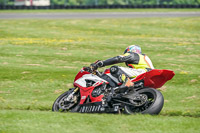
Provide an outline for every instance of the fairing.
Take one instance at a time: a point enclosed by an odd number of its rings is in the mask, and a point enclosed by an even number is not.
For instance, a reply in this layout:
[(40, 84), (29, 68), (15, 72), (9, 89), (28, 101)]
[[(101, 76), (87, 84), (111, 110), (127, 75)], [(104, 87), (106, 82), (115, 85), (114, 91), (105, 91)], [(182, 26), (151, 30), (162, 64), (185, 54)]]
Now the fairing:
[(154, 89), (162, 87), (167, 81), (172, 79), (175, 74), (173, 71), (169, 70), (162, 70), (158, 69), (154, 69), (150, 71), (142, 74), (138, 76), (134, 79), (132, 81), (134, 82), (142, 80), (144, 80), (144, 86), (147, 87), (156, 88)]
[[(97, 97), (92, 97), (92, 92), (96, 86), (87, 87), (83, 87), (78, 84), (75, 83), (75, 87), (76, 86), (80, 88), (81, 99), (80, 104), (86, 103), (84, 102), (88, 99), (86, 98), (89, 98), (91, 103), (96, 102), (101, 102), (104, 95), (101, 95)], [(103, 82), (100, 83), (99, 82), (97, 86), (99, 86), (103, 84)]]
[[(90, 100), (90, 102), (101, 102), (103, 97), (103, 95), (101, 95), (97, 97), (92, 97), (92, 91), (93, 91), (95, 87), (102, 85), (104, 83), (108, 84), (109, 83), (105, 80), (97, 76), (83, 70), (81, 70), (77, 75), (75, 78), (74, 85), (75, 87), (79, 87), (80, 89), (81, 99), (80, 104), (83, 104), (87, 99), (88, 97)], [(95, 82), (94, 83), (92, 86), (88, 87), (87, 88), (86, 81), (86, 80), (90, 80)]]

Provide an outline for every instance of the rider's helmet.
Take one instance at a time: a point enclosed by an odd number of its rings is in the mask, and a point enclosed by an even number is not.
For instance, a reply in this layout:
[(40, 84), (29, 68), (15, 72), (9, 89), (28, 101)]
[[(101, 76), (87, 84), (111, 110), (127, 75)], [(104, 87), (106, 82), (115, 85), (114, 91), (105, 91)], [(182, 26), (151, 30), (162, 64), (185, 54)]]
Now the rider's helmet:
[(124, 54), (126, 53), (130, 53), (134, 52), (140, 54), (142, 53), (141, 49), (142, 48), (137, 45), (132, 45), (130, 46), (129, 46), (125, 49)]

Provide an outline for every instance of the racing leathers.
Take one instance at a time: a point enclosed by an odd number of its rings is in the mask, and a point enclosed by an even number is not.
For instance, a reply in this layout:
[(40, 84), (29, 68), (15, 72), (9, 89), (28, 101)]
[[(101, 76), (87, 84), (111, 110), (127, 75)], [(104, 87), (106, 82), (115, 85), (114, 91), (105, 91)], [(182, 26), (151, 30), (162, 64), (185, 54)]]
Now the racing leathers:
[(130, 68), (122, 67), (112, 66), (110, 69), (111, 74), (115, 77), (119, 79), (119, 81), (122, 82), (124, 81), (120, 81), (121, 78), (119, 78), (122, 74), (124, 74), (129, 78), (134, 78), (139, 75), (143, 73), (152, 70), (150, 69), (154, 69), (153, 65), (149, 57), (144, 54), (140, 54), (132, 52), (130, 53), (125, 53), (124, 55), (120, 55), (103, 61), (99, 61), (95, 63), (94, 67), (99, 68), (97, 67), (102, 67), (119, 63), (121, 63), (125, 62), (125, 64)]

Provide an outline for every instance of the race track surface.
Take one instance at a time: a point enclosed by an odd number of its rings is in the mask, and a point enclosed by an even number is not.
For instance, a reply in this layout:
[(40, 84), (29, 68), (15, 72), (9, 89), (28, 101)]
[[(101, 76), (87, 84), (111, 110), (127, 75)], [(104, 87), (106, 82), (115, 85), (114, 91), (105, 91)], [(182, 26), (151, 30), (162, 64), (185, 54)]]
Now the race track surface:
[(0, 19), (32, 19), (30, 18), (39, 19), (78, 19), (99, 18), (141, 18), (146, 17), (144, 18), (151, 17), (198, 17), (200, 16), (200, 12), (104, 12), (102, 13), (0, 13)]

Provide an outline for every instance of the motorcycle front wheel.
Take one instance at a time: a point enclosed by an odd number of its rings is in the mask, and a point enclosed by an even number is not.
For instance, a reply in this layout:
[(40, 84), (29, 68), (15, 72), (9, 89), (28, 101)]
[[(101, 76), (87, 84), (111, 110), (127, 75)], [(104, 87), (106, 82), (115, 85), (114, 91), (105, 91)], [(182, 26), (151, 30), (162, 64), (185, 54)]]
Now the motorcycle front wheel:
[[(65, 92), (58, 97), (55, 101), (52, 107), (52, 111), (59, 112), (67, 112), (71, 110), (77, 105), (79, 100), (80, 100), (80, 96), (79, 92), (73, 94), (72, 98), (71, 96), (69, 95), (73, 92), (74, 88), (70, 90)], [(71, 98), (69, 99), (68, 97), (70, 96)]]
[(159, 114), (163, 107), (164, 103), (164, 98), (161, 92), (155, 89), (151, 88), (144, 88), (146, 89), (142, 89), (138, 91), (137, 90), (138, 94), (140, 94), (146, 97), (146, 99), (145, 103), (140, 106), (135, 106), (125, 105), (124, 109), (124, 113), (129, 114), (139, 113), (144, 114), (149, 114), (154, 115)]

